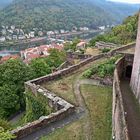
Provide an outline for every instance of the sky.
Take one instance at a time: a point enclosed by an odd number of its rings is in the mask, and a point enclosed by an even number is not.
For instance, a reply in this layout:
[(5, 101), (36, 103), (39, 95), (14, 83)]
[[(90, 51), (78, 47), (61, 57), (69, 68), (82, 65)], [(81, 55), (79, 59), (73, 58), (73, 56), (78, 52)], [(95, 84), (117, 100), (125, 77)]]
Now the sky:
[(134, 4), (140, 4), (140, 0), (108, 0), (108, 1), (121, 2)]

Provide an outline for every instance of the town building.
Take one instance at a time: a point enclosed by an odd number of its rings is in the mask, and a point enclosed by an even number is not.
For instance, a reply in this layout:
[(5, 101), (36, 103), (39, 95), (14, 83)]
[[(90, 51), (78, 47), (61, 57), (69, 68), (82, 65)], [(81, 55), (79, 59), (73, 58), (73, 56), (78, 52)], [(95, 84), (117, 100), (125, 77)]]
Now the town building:
[(0, 42), (3, 42), (7, 39), (3, 36), (1, 37), (0, 38)]
[(82, 41), (78, 43), (76, 47), (77, 50), (84, 50), (86, 46), (86, 42), (84, 41)]
[(11, 59), (20, 59), (20, 56), (18, 55), (8, 55), (6, 56), (5, 56), (0, 59), (0, 63), (3, 63)]
[(28, 64), (28, 62), (29, 64), (31, 60), (37, 58), (42, 57), (46, 57), (50, 55), (49, 52), (49, 50), (54, 48), (60, 51), (63, 49), (63, 44), (58, 44), (52, 43), (54, 44), (46, 45), (42, 45), (37, 47), (31, 48), (29, 48), (25, 50), (20, 52), (21, 56), (21, 57), (24, 61), (24, 62)]

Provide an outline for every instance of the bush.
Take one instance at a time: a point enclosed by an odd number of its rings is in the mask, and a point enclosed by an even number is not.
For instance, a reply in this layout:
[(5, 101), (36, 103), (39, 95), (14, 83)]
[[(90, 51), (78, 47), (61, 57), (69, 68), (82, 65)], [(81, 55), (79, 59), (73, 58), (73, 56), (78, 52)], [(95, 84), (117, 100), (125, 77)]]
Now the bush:
[(32, 95), (32, 93), (28, 92), (26, 94), (26, 114), (24, 118), (23, 119), (25, 123), (34, 121), (35, 120), (39, 119), (39, 117), (50, 114), (52, 110), (51, 109), (48, 105), (47, 99), (45, 98), (44, 97), (44, 96), (39, 94), (36, 96)]
[(11, 128), (11, 127), (10, 123), (5, 120), (1, 119), (0, 120), (0, 127), (4, 128), (4, 130), (10, 130)]
[(108, 60), (103, 63), (98, 65), (94, 65), (91, 69), (88, 70), (83, 73), (83, 77), (88, 78), (89, 78), (93, 75), (95, 75), (99, 77), (103, 78), (107, 76), (113, 76), (114, 71), (115, 67), (115, 62), (118, 61), (116, 60), (122, 56), (120, 55), (116, 55), (118, 56), (112, 57)]
[(112, 49), (108, 48), (105, 48), (101, 50), (103, 52), (101, 53), (106, 53), (110, 51)]
[(90, 69), (88, 70), (83, 73), (83, 77), (88, 78), (90, 78), (92, 74), (92, 70)]

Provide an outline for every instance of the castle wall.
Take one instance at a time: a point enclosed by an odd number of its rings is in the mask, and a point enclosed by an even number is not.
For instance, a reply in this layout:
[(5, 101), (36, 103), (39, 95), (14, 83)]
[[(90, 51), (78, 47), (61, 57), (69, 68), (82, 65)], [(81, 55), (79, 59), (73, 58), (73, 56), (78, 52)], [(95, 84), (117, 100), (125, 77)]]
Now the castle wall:
[(137, 38), (136, 43), (135, 53), (134, 58), (133, 68), (132, 73), (130, 85), (132, 90), (139, 102), (140, 104), (140, 13), (139, 15), (138, 30)]
[[(118, 49), (117, 47), (116, 52), (114, 49), (111, 53), (96, 55), (98, 56), (93, 56), (89, 58), (86, 56), (84, 56), (88, 58), (78, 64), (74, 65), (56, 72), (27, 82), (25, 82), (25, 85), (26, 91), (31, 91), (33, 95), (41, 94), (47, 99), (50, 106), (51, 107), (55, 108), (56, 112), (50, 114), (50, 115), (41, 117), (37, 120), (33, 122), (31, 122), (27, 124), (22, 127), (18, 127), (18, 128), (11, 131), (11, 133), (16, 135), (18, 140), (18, 138), (20, 138), (24, 137), (42, 128), (47, 127), (47, 125), (53, 122), (58, 121), (75, 112), (75, 108), (74, 106), (63, 99), (57, 96), (56, 94), (49, 91), (40, 86), (42, 83), (51, 81), (66, 75), (71, 74), (80, 68), (89, 63), (101, 58), (105, 57), (109, 57), (114, 54), (115, 54)], [(120, 137), (123, 136), (125, 138), (127, 137), (125, 126), (123, 105), (122, 103), (121, 94), (119, 86), (119, 75), (123, 74), (122, 73), (121, 68), (123, 68), (123, 65), (120, 64), (122, 64), (121, 62), (118, 66), (119, 71), (115, 71), (113, 98), (113, 133), (118, 139), (115, 140), (124, 140)], [(121, 50), (124, 50), (131, 46), (129, 45), (121, 48)], [(126, 140), (128, 140), (127, 139), (123, 139)]]
[(124, 57), (122, 58), (116, 62), (116, 68), (114, 72), (113, 90), (113, 97), (112, 114), (112, 138), (115, 140), (129, 140), (128, 131), (126, 122), (125, 117), (125, 111), (124, 111), (122, 95), (120, 85), (120, 78), (122, 77), (124, 69), (125, 58)]

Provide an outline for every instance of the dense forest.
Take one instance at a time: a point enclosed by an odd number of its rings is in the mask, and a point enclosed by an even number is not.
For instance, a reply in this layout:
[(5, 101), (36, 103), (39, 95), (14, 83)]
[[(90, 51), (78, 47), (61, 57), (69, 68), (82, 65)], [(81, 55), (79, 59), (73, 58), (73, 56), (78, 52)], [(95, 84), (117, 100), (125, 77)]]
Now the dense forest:
[(126, 44), (132, 42), (136, 40), (137, 31), (138, 21), (138, 14), (133, 15), (135, 16), (130, 16), (125, 19), (122, 24), (117, 26), (113, 28), (112, 29), (111, 31), (103, 35), (100, 35), (94, 38), (90, 41), (89, 46), (95, 46), (95, 43), (98, 41), (111, 42), (117, 44), (123, 44), (121, 45)]
[(116, 3), (108, 2), (104, 0), (50, 0), (14, 0), (11, 4), (2, 10), (0, 14), (0, 24), (3, 25), (13, 25), (19, 26), (24, 29), (29, 30), (36, 27), (45, 30), (64, 29), (69, 30), (73, 28), (75, 26), (79, 27), (83, 26), (87, 26), (93, 28), (104, 25), (120, 23), (121, 20), (125, 17), (137, 11), (138, 7), (133, 5), (122, 4)]

